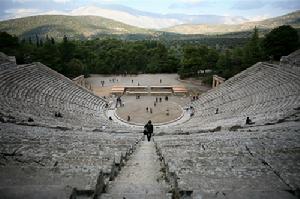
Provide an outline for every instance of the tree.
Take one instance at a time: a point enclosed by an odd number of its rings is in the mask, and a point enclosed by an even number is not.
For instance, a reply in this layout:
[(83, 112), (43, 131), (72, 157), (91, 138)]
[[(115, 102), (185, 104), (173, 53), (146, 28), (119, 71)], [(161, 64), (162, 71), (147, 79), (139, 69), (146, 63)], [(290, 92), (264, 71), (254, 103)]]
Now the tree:
[(216, 66), (219, 56), (218, 52), (214, 49), (209, 49), (209, 51), (207, 57), (207, 69), (215, 69), (216, 67)]
[(54, 46), (55, 42), (55, 41), (53, 37), (51, 37), (51, 42)]
[(62, 62), (65, 63), (69, 62), (74, 56), (74, 53), (76, 45), (73, 42), (69, 41), (68, 40), (66, 36), (64, 36), (63, 42), (61, 42), (59, 46), (59, 50), (61, 55)]
[(84, 65), (80, 60), (76, 59), (71, 59), (70, 62), (67, 63), (68, 72), (70, 73), (69, 76), (73, 76), (74, 77), (84, 74), (85, 67), (84, 66)]
[(218, 73), (222, 76), (226, 78), (228, 78), (234, 75), (234, 71), (231, 69), (233, 69), (231, 55), (231, 51), (227, 50), (225, 53), (220, 55), (218, 60), (217, 65)]
[(262, 43), (262, 45), (267, 56), (272, 57), (276, 60), (278, 60), (283, 56), (287, 55), (296, 50), (299, 46), (299, 38), (297, 32), (297, 30), (292, 27), (288, 25), (284, 25), (274, 29), (269, 33), (266, 35)]
[(204, 50), (200, 47), (194, 46), (188, 46), (184, 48), (184, 56), (182, 62), (183, 67), (180, 71), (188, 74), (197, 74), (198, 70), (200, 70), (203, 63)]
[(248, 67), (262, 60), (263, 56), (262, 47), (261, 49), (260, 43), (258, 31), (258, 30), (255, 26), (251, 39), (246, 45), (244, 49), (243, 63), (244, 67)]
[(15, 36), (13, 36), (5, 32), (0, 32), (0, 48), (13, 48), (17, 46), (18, 46), (18, 38)]
[(40, 42), (39, 37), (36, 33), (35, 35), (36, 39), (36, 46), (39, 47), (40, 46)]

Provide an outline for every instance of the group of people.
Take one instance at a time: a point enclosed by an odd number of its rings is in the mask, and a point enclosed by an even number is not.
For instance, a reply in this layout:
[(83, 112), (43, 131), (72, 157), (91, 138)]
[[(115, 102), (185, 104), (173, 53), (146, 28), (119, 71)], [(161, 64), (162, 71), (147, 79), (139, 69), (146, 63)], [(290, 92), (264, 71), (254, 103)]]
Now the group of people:
[(113, 82), (114, 84), (115, 81), (118, 82), (118, 79), (112, 78), (114, 79), (109, 79), (109, 82)]
[(150, 107), (151, 108), (147, 107), (146, 106), (146, 111), (151, 113), (152, 114), (153, 113), (153, 109)]
[[(134, 82), (133, 78), (131, 81), (132, 85)], [(140, 84), (141, 83), (137, 82), (137, 85), (140, 86)]]
[(194, 101), (199, 99), (199, 95), (196, 95), (191, 97), (191, 101)]
[(123, 106), (122, 101), (120, 96), (118, 96), (116, 102), (116, 108), (117, 108), (119, 104), (121, 108)]
[(102, 88), (104, 86), (105, 82), (103, 79), (101, 82)]

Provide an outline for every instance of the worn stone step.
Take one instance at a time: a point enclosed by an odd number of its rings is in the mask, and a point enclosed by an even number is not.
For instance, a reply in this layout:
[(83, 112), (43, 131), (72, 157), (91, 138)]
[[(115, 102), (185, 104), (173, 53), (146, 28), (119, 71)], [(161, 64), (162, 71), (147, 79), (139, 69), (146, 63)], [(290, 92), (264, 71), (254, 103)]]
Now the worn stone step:
[(275, 191), (277, 190), (271, 191), (262, 191), (250, 190), (230, 191), (210, 193), (206, 193), (199, 191), (196, 190), (191, 196), (191, 198), (196, 199), (201, 199), (206, 198), (211, 199), (209, 198), (228, 199), (226, 198), (235, 199), (246, 199), (244, 198), (251, 199), (255, 199), (260, 198), (269, 199), (296, 199), (297, 197), (296, 195), (288, 191), (280, 191), (282, 190)]
[[(144, 183), (135, 184), (135, 182), (116, 181), (112, 182), (110, 182), (107, 188), (107, 192), (110, 193), (127, 193), (146, 194), (150, 194), (165, 193), (167, 189), (167, 187), (161, 186), (163, 185), (159, 186), (156, 184), (142, 184)], [(117, 186), (117, 188), (114, 187)]]
[(66, 187), (58, 185), (49, 185), (45, 186), (33, 185), (35, 186), (29, 185), (25, 185), (23, 186), (14, 186), (0, 187), (0, 198), (3, 199), (23, 199), (27, 198), (34, 199), (42, 199), (40, 198), (47, 199), (56, 199), (69, 198), (70, 195), (72, 191), (72, 187)]
[(171, 193), (163, 194), (145, 194), (127, 193), (121, 193), (117, 194), (102, 194), (100, 198), (101, 199), (172, 199), (172, 195)]

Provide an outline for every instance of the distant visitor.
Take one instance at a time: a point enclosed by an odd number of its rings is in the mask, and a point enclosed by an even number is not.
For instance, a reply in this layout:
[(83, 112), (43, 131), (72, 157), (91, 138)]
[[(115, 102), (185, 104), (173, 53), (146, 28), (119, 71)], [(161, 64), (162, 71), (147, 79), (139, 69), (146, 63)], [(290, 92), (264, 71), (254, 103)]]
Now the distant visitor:
[(150, 142), (153, 131), (153, 126), (151, 120), (147, 121), (149, 122), (144, 126), (144, 135), (148, 136), (147, 137), (148, 142)]
[(246, 119), (246, 125), (248, 125), (255, 124), (248, 116)]

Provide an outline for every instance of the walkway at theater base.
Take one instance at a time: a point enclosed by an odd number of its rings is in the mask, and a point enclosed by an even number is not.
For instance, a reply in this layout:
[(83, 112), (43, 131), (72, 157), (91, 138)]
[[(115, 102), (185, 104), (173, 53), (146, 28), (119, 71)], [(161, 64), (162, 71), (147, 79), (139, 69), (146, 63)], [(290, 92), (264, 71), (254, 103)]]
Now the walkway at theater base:
[(161, 167), (160, 162), (156, 153), (154, 143), (150, 142), (144, 141), (133, 156), (126, 164), (126, 165), (121, 171), (119, 175), (108, 187), (107, 193), (101, 195), (101, 199), (118, 199), (116, 198), (125, 199), (167, 199), (171, 198), (171, 195), (167, 193), (168, 187), (165, 183)]

